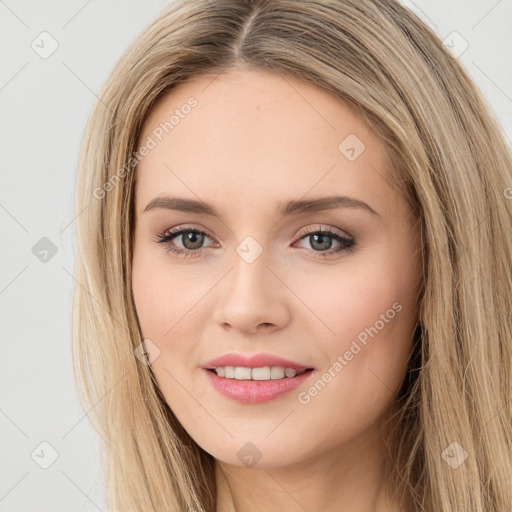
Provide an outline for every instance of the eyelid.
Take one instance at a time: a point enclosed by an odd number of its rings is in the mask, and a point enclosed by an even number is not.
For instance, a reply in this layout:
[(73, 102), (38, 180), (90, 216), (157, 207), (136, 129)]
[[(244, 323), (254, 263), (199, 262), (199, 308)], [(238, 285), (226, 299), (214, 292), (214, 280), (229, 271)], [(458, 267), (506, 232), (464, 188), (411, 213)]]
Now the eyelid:
[[(309, 226), (301, 229), (297, 235), (295, 236), (296, 240), (294, 244), (298, 243), (309, 235), (320, 233), (325, 234), (332, 238), (338, 238), (338, 243), (347, 243), (348, 247), (341, 247), (337, 250), (319, 251), (315, 251), (311, 249), (304, 249), (308, 252), (317, 255), (313, 257), (322, 259), (327, 258), (345, 250), (351, 252), (355, 244), (355, 240), (352, 236), (338, 228), (333, 228), (327, 225), (317, 224), (321, 227), (313, 227)], [(203, 227), (192, 226), (184, 224), (176, 226), (165, 231), (161, 235), (157, 236), (156, 242), (165, 246), (171, 243), (173, 239), (178, 237), (185, 232), (196, 232), (205, 235), (218, 244), (215, 237), (208, 230)], [(200, 256), (205, 249), (212, 246), (207, 246), (195, 250), (183, 249), (179, 247), (174, 247), (166, 251), (173, 252), (185, 257), (190, 256)]]
[[(340, 230), (326, 225), (318, 224), (319, 227), (307, 227), (303, 228), (297, 233), (296, 238), (300, 239), (305, 236), (319, 232), (330, 234), (334, 234), (348, 241), (353, 241), (353, 237), (345, 231)], [(213, 240), (217, 240), (215, 236), (210, 233), (207, 229), (202, 226), (199, 227), (185, 224), (183, 225), (179, 225), (164, 231), (163, 236), (174, 235), (184, 231), (198, 232), (203, 233)]]
[(210, 233), (207, 229), (202, 226), (193, 225), (189, 225), (183, 224), (185, 225), (179, 225), (169, 229), (164, 232), (164, 235), (169, 235), (176, 234), (182, 231), (187, 231), (204, 233), (206, 235), (211, 239), (216, 240), (216, 237)]
[(338, 228), (334, 228), (330, 226), (326, 225), (318, 224), (319, 228), (311, 228), (309, 227), (301, 229), (298, 234), (297, 237), (301, 238), (306, 235), (312, 234), (317, 232), (321, 232), (325, 233), (334, 234), (348, 241), (353, 241), (354, 239), (350, 234), (345, 231), (343, 231)]
[[(178, 238), (180, 233), (185, 232), (197, 232), (205, 235), (216, 243), (218, 244), (216, 237), (211, 234), (208, 230), (201, 226), (201, 227), (185, 225), (179, 225), (164, 232), (164, 236), (172, 236), (177, 235)], [(207, 247), (204, 247), (192, 252), (197, 252), (201, 251), (207, 248)], [(187, 251), (186, 249), (177, 248), (180, 250)], [(209, 247), (213, 246), (208, 246)]]

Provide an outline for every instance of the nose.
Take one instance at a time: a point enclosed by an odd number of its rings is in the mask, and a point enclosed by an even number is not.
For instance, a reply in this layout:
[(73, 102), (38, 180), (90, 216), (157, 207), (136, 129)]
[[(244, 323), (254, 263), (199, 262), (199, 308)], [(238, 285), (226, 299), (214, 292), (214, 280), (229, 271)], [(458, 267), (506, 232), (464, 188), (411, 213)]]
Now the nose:
[(216, 288), (219, 298), (216, 302), (214, 317), (215, 322), (223, 328), (246, 334), (254, 334), (258, 332), (269, 332), (284, 328), (290, 321), (290, 292), (284, 282), (278, 277), (280, 273), (266, 257), (265, 252), (250, 264), (237, 254), (234, 255), (232, 269)]

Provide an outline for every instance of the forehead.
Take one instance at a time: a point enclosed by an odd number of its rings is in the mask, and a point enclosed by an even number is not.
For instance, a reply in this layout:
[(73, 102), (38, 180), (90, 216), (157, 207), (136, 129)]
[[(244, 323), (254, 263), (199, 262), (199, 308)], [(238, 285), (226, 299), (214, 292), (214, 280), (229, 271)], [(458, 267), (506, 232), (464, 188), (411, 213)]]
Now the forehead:
[(203, 75), (180, 84), (160, 99), (147, 117), (139, 143), (154, 146), (138, 165), (137, 196), (142, 201), (151, 199), (152, 195), (162, 192), (185, 193), (189, 195), (222, 197), (227, 192), (234, 201), (271, 201), (273, 195), (282, 199), (283, 195), (302, 196), (310, 192), (314, 195), (336, 192), (369, 197), (374, 193), (390, 194), (394, 192), (385, 163), (385, 146), (360, 117), (342, 102), (322, 89), (293, 78), (253, 71), (233, 71), (219, 75)]

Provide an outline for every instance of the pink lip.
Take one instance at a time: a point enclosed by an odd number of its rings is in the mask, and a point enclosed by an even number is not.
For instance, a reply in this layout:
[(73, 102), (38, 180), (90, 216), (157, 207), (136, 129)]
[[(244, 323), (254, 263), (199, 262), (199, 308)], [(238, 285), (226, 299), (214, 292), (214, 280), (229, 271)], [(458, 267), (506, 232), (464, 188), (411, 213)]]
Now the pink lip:
[[(284, 377), (286, 378), (267, 381), (239, 380), (220, 377), (213, 371), (205, 369), (203, 370), (211, 385), (219, 392), (225, 396), (240, 402), (255, 404), (272, 400), (296, 388), (307, 380), (313, 374), (317, 372), (314, 369), (292, 378)], [(222, 364), (221, 366), (229, 366)]]
[(305, 365), (266, 353), (261, 353), (251, 356), (247, 356), (237, 353), (231, 353), (211, 360), (202, 365), (202, 368), (207, 369), (212, 369), (217, 367), (234, 366), (249, 368), (254, 368), (270, 366), (278, 367), (291, 368), (298, 370), (303, 370), (312, 368), (312, 366)]

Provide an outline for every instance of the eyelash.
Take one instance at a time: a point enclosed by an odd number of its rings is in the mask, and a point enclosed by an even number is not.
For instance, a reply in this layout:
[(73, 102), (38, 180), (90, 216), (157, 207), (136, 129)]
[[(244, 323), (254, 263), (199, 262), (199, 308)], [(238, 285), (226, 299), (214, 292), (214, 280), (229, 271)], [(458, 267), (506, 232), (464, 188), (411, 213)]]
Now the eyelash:
[[(191, 250), (174, 247), (170, 243), (173, 239), (185, 233), (190, 233), (203, 234), (214, 240), (214, 237), (206, 231), (199, 230), (182, 226), (179, 226), (171, 231), (167, 231), (162, 234), (157, 236), (156, 242), (166, 247), (167, 251), (176, 254), (181, 257), (193, 257), (200, 256), (204, 249)], [(315, 251), (311, 249), (307, 250), (316, 254), (315, 257), (326, 258), (335, 254), (346, 251), (350, 252), (354, 252), (355, 241), (339, 234), (328, 228), (309, 231), (303, 229), (299, 234), (299, 240), (311, 235), (317, 234), (322, 235), (326, 235), (335, 239), (342, 244), (337, 248), (324, 251)]]

